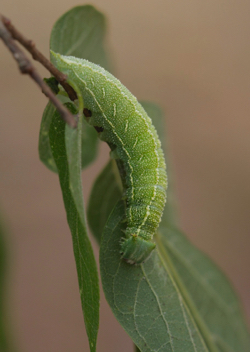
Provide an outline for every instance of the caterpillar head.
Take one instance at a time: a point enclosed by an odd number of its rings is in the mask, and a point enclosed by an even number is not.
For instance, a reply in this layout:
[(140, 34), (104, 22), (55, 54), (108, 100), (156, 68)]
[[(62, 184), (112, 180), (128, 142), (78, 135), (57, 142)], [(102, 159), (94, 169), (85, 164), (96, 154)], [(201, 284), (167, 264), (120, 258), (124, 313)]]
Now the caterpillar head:
[(132, 235), (130, 238), (126, 239), (125, 240), (121, 245), (121, 251), (122, 257), (127, 263), (132, 264), (142, 264), (149, 257), (156, 245), (152, 242), (151, 241), (147, 241), (140, 237)]

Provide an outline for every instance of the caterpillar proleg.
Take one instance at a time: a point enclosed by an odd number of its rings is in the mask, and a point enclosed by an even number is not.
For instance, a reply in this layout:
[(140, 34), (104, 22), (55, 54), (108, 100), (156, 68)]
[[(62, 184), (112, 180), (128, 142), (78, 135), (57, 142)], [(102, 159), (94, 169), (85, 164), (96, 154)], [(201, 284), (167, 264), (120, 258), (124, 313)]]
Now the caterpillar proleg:
[(88, 61), (70, 56), (64, 56), (52, 52), (53, 62), (60, 71), (67, 75), (67, 81), (76, 91), (79, 103), (79, 109), (83, 111), (88, 123), (94, 126), (98, 132), (101, 140), (107, 142), (111, 149), (111, 157), (116, 160), (121, 177), (124, 190), (124, 198), (126, 205), (126, 232), (121, 244), (121, 254), (123, 259), (131, 264), (141, 264), (148, 258), (155, 246), (153, 239), (160, 222), (166, 200), (167, 178), (165, 161), (159, 138), (150, 118), (134, 96), (111, 74), (99, 66)]

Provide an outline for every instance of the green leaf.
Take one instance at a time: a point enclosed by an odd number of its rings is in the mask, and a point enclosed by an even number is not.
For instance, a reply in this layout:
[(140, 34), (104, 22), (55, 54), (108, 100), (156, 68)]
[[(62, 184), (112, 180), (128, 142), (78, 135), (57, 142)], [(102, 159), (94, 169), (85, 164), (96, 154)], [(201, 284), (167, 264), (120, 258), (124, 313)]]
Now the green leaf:
[[(51, 149), (58, 171), (68, 223), (71, 231), (79, 284), (80, 294), (86, 329), (89, 340), (90, 349), (92, 352), (96, 351), (96, 343), (99, 321), (99, 290), (97, 268), (91, 244), (87, 234), (82, 193), (81, 176), (81, 146), (82, 118), (79, 119), (77, 129), (71, 129), (62, 121), (58, 112), (56, 110), (52, 119), (49, 133)], [(73, 109), (72, 105), (67, 104), (67, 107)]]
[(7, 256), (6, 249), (5, 230), (0, 216), (0, 352), (8, 352), (12, 350), (10, 346), (10, 341), (8, 327), (9, 329), (8, 314), (6, 310), (6, 299), (7, 301), (6, 288)]
[(106, 70), (110, 71), (111, 67), (108, 56), (107, 55), (105, 42), (106, 28), (106, 23), (105, 16), (100, 12), (96, 10), (93, 6), (86, 5), (84, 6), (78, 6), (73, 8), (60, 17), (53, 27), (50, 40), (50, 49), (57, 53), (64, 55), (86, 59), (105, 68)]
[(120, 252), (120, 244), (126, 224), (124, 221), (125, 210), (122, 201), (115, 208), (108, 220), (103, 233), (100, 251), (100, 264), (102, 283), (106, 298), (111, 308), (117, 319), (133, 340), (142, 352), (157, 351), (199, 352), (212, 351), (218, 351), (215, 349), (208, 349), (201, 334), (190, 313), (172, 277), (169, 269), (159, 257), (157, 250), (154, 251), (150, 257), (144, 264), (136, 266), (132, 266), (121, 259)]
[[(49, 138), (49, 132), (51, 121), (56, 109), (53, 104), (49, 102), (46, 107), (44, 111), (41, 123), (39, 137), (39, 156), (41, 161), (53, 172), (57, 172), (56, 166), (51, 150)], [(82, 141), (82, 151), (81, 155), (82, 163), (82, 168), (86, 168), (89, 164), (95, 160), (97, 154), (98, 144), (98, 135), (94, 128), (88, 124), (86, 120), (83, 120)], [(62, 103), (70, 102), (69, 98), (65, 97), (61, 95), (57, 95)], [(75, 114), (77, 113), (77, 109), (75, 106), (74, 113)]]
[[(204, 343), (208, 352), (246, 352), (250, 350), (249, 336), (239, 302), (230, 284), (223, 274), (207, 256), (193, 246), (176, 228), (175, 210), (172, 193), (165, 208), (163, 217), (156, 240), (159, 253), (155, 251), (148, 261), (141, 266), (135, 267), (127, 264), (120, 260), (120, 241), (123, 235), (124, 225), (123, 220), (124, 212), (122, 204), (118, 205), (108, 220), (103, 235), (100, 254), (100, 263), (103, 286), (106, 297), (117, 319), (142, 351), (202, 351), (202, 347), (198, 347), (196, 343)], [(176, 323), (176, 327), (170, 328), (171, 334), (160, 324), (164, 316), (166, 323), (166, 327)], [(154, 115), (153, 104), (147, 111), (157, 125), (155, 117), (159, 115), (159, 111)], [(186, 341), (183, 340), (183, 331), (186, 327), (191, 333), (190, 337), (185, 337)], [(178, 314), (182, 305), (186, 309), (182, 309), (183, 315)], [(158, 330), (165, 333), (164, 337), (159, 336)], [(173, 346), (169, 343), (173, 334)], [(173, 189), (171, 180), (170, 185), (170, 194)], [(110, 196), (107, 188), (106, 197)], [(162, 346), (164, 338), (166, 346)], [(111, 185), (114, 187), (115, 178)], [(153, 294), (154, 300), (149, 299)], [(181, 344), (176, 347), (177, 342)], [(196, 340), (192, 339), (196, 336)]]
[(140, 352), (139, 348), (135, 345), (134, 348), (135, 352)]
[(87, 215), (88, 219), (88, 223), (94, 236), (98, 243), (100, 244), (101, 240), (101, 236), (108, 217), (113, 209), (115, 205), (121, 197), (122, 193), (122, 186), (120, 177), (116, 163), (114, 160), (110, 160), (106, 166), (97, 178), (92, 189), (89, 201)]
[(51, 123), (52, 118), (56, 111), (56, 109), (50, 101), (45, 108), (42, 118), (39, 135), (39, 145), (38, 143), (39, 157), (40, 159), (48, 169), (54, 172), (57, 172), (57, 168), (51, 151), (50, 144), (49, 135), (49, 131)]
[(81, 146), (81, 161), (82, 169), (85, 168), (95, 160), (97, 155), (99, 140), (97, 131), (93, 128), (94, 127), (89, 125), (85, 119), (83, 119), (82, 137)]
[(6, 258), (5, 245), (3, 235), (3, 230), (1, 224), (0, 225), (0, 350), (3, 351), (7, 351), (7, 347), (8, 345), (5, 328), (5, 324), (4, 322), (6, 315), (5, 308), (4, 310), (5, 304), (5, 288), (6, 262)]
[[(106, 33), (106, 23), (105, 16), (100, 12), (96, 10), (93, 6), (86, 5), (75, 7), (60, 17), (53, 27), (50, 40), (50, 49), (64, 55), (72, 55), (81, 58), (83, 58), (100, 65), (111, 72), (111, 64), (106, 49), (105, 39)], [(49, 102), (46, 107), (43, 114), (40, 130), (39, 143), (39, 155), (42, 162), (53, 172), (57, 172), (55, 163), (51, 152), (48, 135), (50, 126), (51, 118), (55, 111), (54, 106)], [(97, 152), (98, 139), (97, 132), (85, 120), (82, 135), (82, 167), (84, 168), (90, 164), (96, 158)], [(69, 99), (59, 94), (58, 96), (63, 103), (68, 102)]]
[(59, 87), (59, 82), (54, 78), (56, 77), (51, 77), (49, 78), (44, 78), (45, 83), (48, 85), (53, 92), (53, 93), (57, 95), (58, 94), (60, 90)]
[[(171, 166), (171, 158), (165, 132), (165, 119), (163, 111), (157, 104), (151, 102), (143, 101), (139, 101), (151, 119), (156, 129), (164, 151), (166, 156), (167, 171), (168, 181), (167, 198), (167, 202), (165, 206), (165, 220), (170, 224), (176, 225), (178, 222), (177, 210), (176, 199), (174, 191), (174, 185), (173, 172), (169, 166)], [(167, 156), (166, 154), (167, 151)]]
[(229, 281), (217, 266), (204, 254), (192, 245), (186, 237), (177, 229), (169, 226), (163, 215), (163, 220), (160, 225), (159, 234), (157, 238), (158, 249), (162, 254), (162, 258), (170, 268), (173, 276), (176, 281), (185, 300), (189, 302), (190, 310), (194, 315), (197, 315), (202, 322), (208, 329), (213, 340), (217, 346), (219, 351), (228, 352), (245, 352), (250, 351), (250, 344), (249, 335), (239, 301)]

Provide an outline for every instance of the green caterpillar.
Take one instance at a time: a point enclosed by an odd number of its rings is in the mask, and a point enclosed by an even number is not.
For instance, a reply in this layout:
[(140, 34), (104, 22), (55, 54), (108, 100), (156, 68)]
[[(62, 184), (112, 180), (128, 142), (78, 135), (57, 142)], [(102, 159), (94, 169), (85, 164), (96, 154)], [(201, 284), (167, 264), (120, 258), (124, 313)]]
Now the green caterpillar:
[(99, 134), (100, 139), (108, 143), (111, 149), (111, 157), (116, 159), (124, 189), (124, 199), (126, 203), (126, 220), (127, 224), (125, 234), (121, 244), (121, 254), (123, 259), (131, 264), (141, 264), (148, 258), (155, 246), (152, 240), (161, 219), (166, 200), (167, 178), (165, 161), (159, 138), (150, 118), (134, 96), (111, 74), (99, 66), (88, 61), (70, 56), (64, 56), (52, 52), (52, 59), (55, 66), (67, 76), (67, 82), (73, 87), (77, 94), (79, 103), (79, 111), (83, 111), (88, 122), (95, 127)]

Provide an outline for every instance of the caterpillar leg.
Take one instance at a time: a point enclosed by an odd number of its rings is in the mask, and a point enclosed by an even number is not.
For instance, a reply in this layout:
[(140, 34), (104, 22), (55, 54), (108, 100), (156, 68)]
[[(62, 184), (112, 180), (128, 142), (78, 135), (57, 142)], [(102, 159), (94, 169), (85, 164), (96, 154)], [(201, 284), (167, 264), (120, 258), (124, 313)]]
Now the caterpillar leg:
[(150, 255), (152, 251), (155, 248), (156, 244), (150, 241), (147, 241), (140, 237), (131, 235), (132, 236), (124, 241), (121, 246), (121, 250), (122, 258), (127, 262), (130, 264), (140, 264), (144, 262)]

